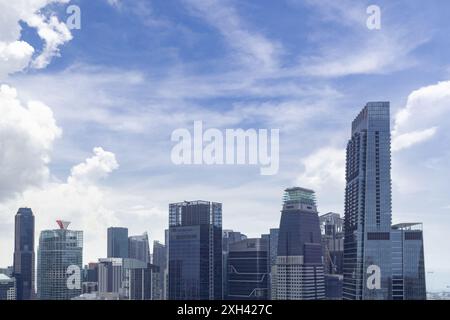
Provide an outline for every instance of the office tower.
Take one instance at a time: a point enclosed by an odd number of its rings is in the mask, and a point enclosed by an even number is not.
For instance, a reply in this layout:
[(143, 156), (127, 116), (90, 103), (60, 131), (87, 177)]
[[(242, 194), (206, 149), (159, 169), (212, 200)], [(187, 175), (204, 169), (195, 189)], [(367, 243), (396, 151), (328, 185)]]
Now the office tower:
[(344, 239), (344, 234), (343, 229), (344, 219), (341, 218), (339, 214), (330, 212), (326, 214), (319, 216), (322, 236), (322, 241), (324, 256), (325, 274), (343, 274), (343, 261)]
[(0, 273), (0, 300), (16, 300), (16, 282), (15, 278), (12, 278), (6, 275), (7, 274)]
[(218, 203), (205, 201), (187, 201), (179, 203), (169, 204), (169, 257), (168, 262), (169, 284), (169, 300), (175, 300), (185, 299), (192, 300), (217, 300), (222, 298), (222, 205)]
[(83, 294), (97, 292), (98, 290), (98, 263), (90, 263), (84, 267), (82, 277), (82, 292)]
[(83, 245), (83, 231), (68, 230), (70, 222), (58, 220), (59, 229), (42, 231), (39, 238), (38, 257), (38, 275), (37, 279), (38, 287), (38, 295), (41, 300), (67, 300), (80, 295), (82, 291), (81, 286), (82, 255)]
[(278, 239), (277, 260), (275, 269), (276, 273), (273, 285), (273, 293), (272, 298), (278, 300), (312, 300), (325, 298), (324, 277), (323, 259), (322, 250), (320, 228), (315, 196), (314, 191), (297, 187), (287, 189), (286, 188), (283, 200), (283, 206), (280, 223)]
[(325, 296), (327, 300), (342, 300), (343, 275), (339, 274), (325, 274)]
[(107, 229), (107, 258), (129, 258), (128, 245), (128, 229), (120, 227), (111, 227)]
[(134, 259), (122, 258), (104, 258), (99, 260), (98, 268), (99, 272), (99, 284), (98, 282), (99, 297), (103, 299), (114, 300), (154, 300), (154, 295), (152, 282), (157, 280), (159, 276), (159, 268), (149, 263)]
[(153, 246), (153, 264), (159, 268), (159, 279), (157, 287), (156, 285), (157, 299), (160, 300), (166, 300), (166, 286), (167, 288), (166, 280), (167, 258), (167, 245), (162, 244), (158, 241), (154, 241)]
[(35, 264), (34, 239), (34, 224), (35, 224), (33, 212), (30, 208), (20, 208), (15, 217), (15, 238), (14, 261), (14, 277), (16, 280), (16, 289), (17, 300), (29, 300), (34, 298), (35, 292), (35, 270), (34, 272)]
[(223, 274), (222, 281), (222, 296), (225, 300), (228, 294), (228, 258), (229, 248), (231, 244), (240, 241), (247, 239), (247, 236), (239, 232), (236, 232), (232, 230), (223, 230), (222, 233), (222, 276)]
[(392, 226), (392, 233), (391, 231), (392, 243), (392, 299), (397, 300), (426, 300), (426, 292), (425, 271), (422, 223), (400, 223)]
[(391, 246), (390, 239), (391, 217), (391, 181), (390, 170), (391, 166), (390, 145), (390, 110), (389, 102), (370, 102), (363, 109), (353, 122), (351, 136), (347, 146), (345, 206), (344, 229), (345, 233), (344, 244), (344, 256), (343, 271), (344, 275), (343, 298), (352, 300), (371, 299), (386, 299), (390, 298), (391, 274)]
[(123, 258), (105, 258), (103, 259), (99, 259), (98, 268), (98, 287), (99, 295), (104, 297), (107, 295), (114, 296), (118, 299), (121, 292), (123, 277)]
[(253, 239), (247, 239), (230, 244), (228, 258), (228, 292), (227, 299), (234, 300), (268, 300), (269, 296), (269, 243), (267, 239), (262, 239), (257, 238)]
[(269, 299), (274, 301), (275, 297), (276, 296), (272, 297), (274, 289), (273, 288), (276, 275), (276, 267), (277, 255), (278, 245), (279, 229), (277, 228), (271, 228), (268, 235), (269, 243), (269, 262), (268, 260), (269, 266)]
[(134, 259), (149, 263), (151, 262), (150, 257), (150, 253), (148, 235), (146, 232), (142, 235), (136, 236), (130, 236), (128, 239), (128, 256), (130, 259)]

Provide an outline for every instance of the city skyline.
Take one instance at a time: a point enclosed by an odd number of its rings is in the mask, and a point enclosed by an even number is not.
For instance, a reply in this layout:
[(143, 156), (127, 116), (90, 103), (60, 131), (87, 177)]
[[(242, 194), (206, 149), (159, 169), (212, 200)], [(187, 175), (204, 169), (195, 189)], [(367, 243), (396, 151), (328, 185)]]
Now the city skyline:
[[(14, 216), (20, 207), (32, 208), (35, 218), (35, 248), (41, 231), (53, 227), (56, 219), (72, 221), (74, 229), (84, 231), (83, 261), (87, 263), (108, 255), (106, 229), (112, 226), (128, 228), (130, 236), (148, 232), (149, 241), (165, 239), (168, 204), (185, 200), (205, 199), (223, 204), (223, 228), (242, 232), (252, 239), (279, 225), (281, 191), (294, 185), (316, 191), (319, 213), (338, 212), (343, 217), (345, 209), (345, 149), (350, 135), (349, 124), (367, 101), (390, 101), (392, 144), (392, 226), (404, 222), (422, 222), (428, 291), (447, 291), (450, 284), (450, 253), (447, 249), (447, 230), (450, 226), (450, 199), (447, 191), (450, 136), (450, 56), (448, 12), (450, 3), (436, 0), (425, 3), (419, 0), (379, 1), (282, 0), (270, 2), (225, 0), (124, 1), (118, 0), (20, 0), (12, 1), (0, 0), (0, 9), (8, 19), (0, 18), (0, 144), (4, 150), (0, 162), (0, 267), (12, 266), (14, 250)], [(223, 134), (229, 129), (279, 130), (279, 169), (275, 175), (262, 176), (259, 165), (208, 165), (203, 157), (203, 164), (179, 165), (172, 163), (171, 153), (175, 143), (170, 137), (178, 128), (194, 133), (195, 122), (202, 122), (204, 130), (215, 129)], [(367, 28), (369, 5), (378, 5), (381, 11), (380, 29)], [(79, 26), (75, 22), (77, 6), (81, 12)], [(59, 22), (50, 25), (50, 14)]]

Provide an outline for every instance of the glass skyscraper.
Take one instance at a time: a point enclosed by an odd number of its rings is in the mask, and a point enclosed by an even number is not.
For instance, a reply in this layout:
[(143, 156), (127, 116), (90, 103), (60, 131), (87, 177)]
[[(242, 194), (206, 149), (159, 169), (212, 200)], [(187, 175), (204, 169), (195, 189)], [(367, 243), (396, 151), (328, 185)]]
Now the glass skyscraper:
[(169, 256), (168, 261), (169, 283), (169, 300), (217, 300), (222, 299), (222, 204), (208, 201), (187, 201), (179, 203), (169, 204)]
[(325, 292), (323, 258), (319, 220), (316, 204), (315, 193), (311, 190), (297, 187), (285, 189), (278, 239), (277, 260), (275, 270), (275, 275), (272, 288), (272, 299), (279, 300), (313, 300), (325, 298)]
[(128, 249), (129, 249), (128, 238), (128, 229), (120, 227), (111, 227), (107, 229), (107, 258), (128, 258), (129, 254)]
[(423, 232), (421, 223), (401, 223), (392, 226), (392, 230), (391, 234), (392, 238), (392, 299), (397, 300), (426, 300), (425, 266), (424, 259)]
[(150, 253), (148, 235), (146, 232), (142, 235), (134, 236), (130, 236), (128, 239), (128, 255), (130, 259), (135, 259), (148, 263), (150, 263)]
[(159, 300), (166, 300), (166, 289), (167, 285), (166, 283), (167, 261), (167, 245), (163, 244), (158, 241), (153, 241), (153, 264), (159, 268), (159, 280), (156, 287), (156, 298)]
[(35, 274), (34, 270), (35, 266), (34, 235), (34, 224), (35, 224), (33, 212), (30, 208), (20, 208), (15, 217), (15, 241), (13, 274), (16, 281), (16, 292), (17, 300), (29, 300), (34, 298), (35, 292)]
[(344, 275), (343, 298), (350, 300), (374, 299), (378, 300), (397, 299), (413, 300), (426, 298), (425, 285), (425, 268), (421, 224), (413, 223), (404, 223), (391, 226), (391, 157), (390, 106), (389, 102), (369, 102), (352, 123), (352, 135), (347, 147), (344, 236), (344, 258), (343, 269)]
[(257, 238), (253, 239), (247, 239), (229, 244), (228, 263), (228, 278), (228, 293), (226, 298), (232, 300), (268, 300), (269, 296), (269, 275), (270, 271), (269, 254), (269, 243), (268, 239), (262, 239)]
[[(83, 231), (67, 230), (69, 222), (61, 221), (57, 221), (61, 229), (51, 230), (45, 230), (41, 232), (39, 240), (38, 255), (38, 270), (37, 285), (39, 299), (44, 300), (69, 300), (74, 297), (78, 296), (82, 293), (81, 286), (82, 255), (83, 243)], [(73, 282), (71, 276), (75, 277)]]

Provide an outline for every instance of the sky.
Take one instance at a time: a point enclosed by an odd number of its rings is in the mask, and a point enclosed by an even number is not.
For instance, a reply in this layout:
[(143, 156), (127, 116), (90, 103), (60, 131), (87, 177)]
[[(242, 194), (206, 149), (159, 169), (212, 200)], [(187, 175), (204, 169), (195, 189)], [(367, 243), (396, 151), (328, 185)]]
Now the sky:
[[(71, 228), (84, 231), (84, 264), (106, 255), (106, 229), (110, 226), (126, 226), (133, 235), (148, 231), (151, 240), (163, 240), (168, 218), (168, 203), (186, 200), (209, 200), (223, 203), (223, 226), (256, 237), (279, 225), (282, 193), (286, 187), (299, 186), (315, 189), (320, 213), (335, 212), (343, 214), (345, 147), (350, 135), (351, 122), (368, 101), (391, 101), (393, 222), (423, 222), (428, 290), (446, 290), (450, 283), (450, 251), (448, 247), (450, 223), (449, 179), (450, 175), (450, 44), (449, 2), (445, 0), (352, 1), (312, 0), (166, 0), (0, 0), (0, 266), (12, 265), (14, 216), (19, 207), (30, 206), (36, 217), (36, 243), (41, 230), (57, 228), (55, 219), (71, 220)], [(180, 127), (192, 130), (194, 121), (202, 121), (205, 128), (230, 129), (280, 129), (280, 168), (276, 175), (263, 176), (255, 165), (175, 165), (171, 160), (171, 133)], [(372, 30), (367, 27), (368, 5), (377, 5), (381, 10), (381, 29)], [(80, 9), (80, 29), (69, 29), (68, 19), (73, 15), (73, 4)]]

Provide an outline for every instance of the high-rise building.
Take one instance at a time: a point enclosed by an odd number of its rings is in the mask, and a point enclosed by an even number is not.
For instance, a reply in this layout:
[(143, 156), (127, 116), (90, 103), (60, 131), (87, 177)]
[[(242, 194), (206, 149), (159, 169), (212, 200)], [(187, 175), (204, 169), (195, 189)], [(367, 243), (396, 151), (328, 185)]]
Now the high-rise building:
[(149, 263), (151, 262), (150, 257), (149, 241), (147, 232), (146, 232), (142, 235), (134, 236), (130, 236), (128, 239), (128, 256), (130, 259), (134, 259)]
[(275, 270), (275, 277), (272, 288), (272, 298), (278, 300), (312, 300), (325, 298), (323, 258), (319, 220), (316, 204), (315, 193), (311, 190), (297, 187), (286, 189), (283, 200), (283, 206), (280, 223), (278, 239), (277, 260)]
[(226, 298), (232, 300), (269, 300), (269, 242), (265, 239), (254, 238), (256, 239), (247, 239), (229, 244), (228, 263), (228, 293)]
[(166, 291), (167, 285), (166, 281), (167, 265), (167, 245), (162, 244), (158, 241), (154, 241), (153, 246), (153, 264), (159, 268), (159, 281), (156, 287), (156, 298), (159, 300), (166, 300)]
[(392, 299), (397, 300), (426, 300), (426, 287), (425, 274), (424, 251), (422, 225), (421, 223), (400, 223), (392, 226), (392, 233), (391, 231), (392, 243)]
[(222, 276), (223, 274), (222, 281), (222, 296), (225, 300), (228, 294), (228, 257), (230, 245), (236, 242), (241, 241), (247, 239), (247, 236), (239, 232), (231, 230), (223, 230), (222, 233)]
[(159, 275), (159, 269), (158, 267), (140, 260), (125, 258), (105, 258), (99, 260), (98, 271), (99, 269), (99, 297), (104, 299), (139, 300), (154, 300), (154, 286), (153, 281), (158, 281)]
[(16, 300), (16, 282), (15, 278), (10, 277), (5, 274), (0, 273), (0, 300)]
[(30, 208), (20, 208), (15, 217), (15, 238), (14, 261), (14, 277), (16, 280), (16, 290), (17, 300), (29, 300), (34, 298), (35, 294), (35, 262), (34, 239), (34, 230), (35, 222), (33, 213)]
[(343, 274), (343, 260), (344, 238), (344, 234), (343, 229), (344, 219), (341, 218), (339, 214), (330, 212), (319, 216), (322, 236), (322, 241), (324, 257), (325, 274)]
[(82, 293), (81, 282), (83, 239), (83, 231), (67, 230), (70, 222), (58, 220), (59, 229), (53, 230), (45, 230), (41, 232), (39, 240), (38, 255), (38, 270), (37, 283), (38, 295), (41, 300), (69, 300), (74, 297), (78, 296)]
[(168, 261), (169, 283), (169, 300), (175, 300), (185, 299), (192, 300), (217, 300), (222, 299), (222, 205), (218, 203), (205, 201), (187, 201), (179, 203), (169, 204), (169, 256)]
[(107, 258), (129, 258), (128, 245), (128, 229), (120, 227), (111, 227), (107, 229)]
[(279, 229), (277, 228), (271, 228), (268, 235), (267, 234), (269, 241), (269, 262), (268, 260), (269, 266), (269, 300), (273, 300), (277, 297), (272, 297), (272, 294), (274, 291), (272, 287), (276, 276), (276, 266), (278, 246)]
[[(344, 230), (345, 234), (343, 271), (344, 275), (343, 292), (343, 298), (348, 300), (373, 299), (385, 300), (390, 298), (391, 278), (391, 245), (390, 240), (391, 218), (391, 159), (390, 146), (391, 142), (390, 129), (390, 107), (389, 102), (370, 102), (363, 109), (353, 122), (351, 137), (347, 146), (346, 174), (345, 209)], [(372, 282), (373, 277), (379, 277), (380, 281)]]

